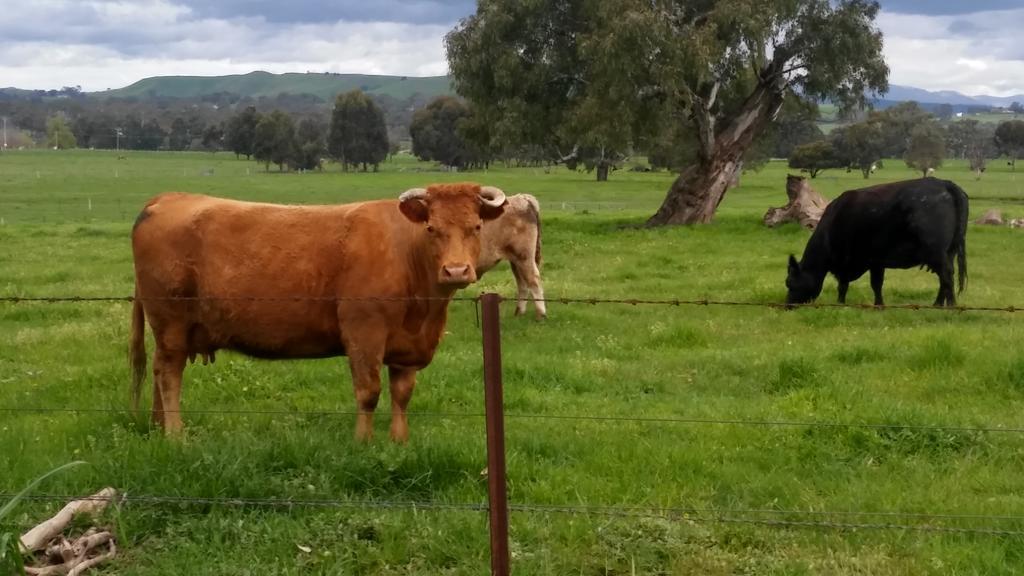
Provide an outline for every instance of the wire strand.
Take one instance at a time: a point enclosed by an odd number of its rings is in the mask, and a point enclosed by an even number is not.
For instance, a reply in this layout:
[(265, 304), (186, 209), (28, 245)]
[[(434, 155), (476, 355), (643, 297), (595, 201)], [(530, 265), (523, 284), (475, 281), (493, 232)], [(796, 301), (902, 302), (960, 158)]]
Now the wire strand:
[[(655, 299), (633, 298), (563, 297), (547, 297), (533, 301), (551, 304), (625, 305), (666, 306), (672, 307), (689, 306), (712, 306), (766, 308), (778, 310), (797, 309), (844, 309), (881, 311), (896, 310), (963, 312), (973, 311), (1014, 313), (1024, 311), (1024, 307), (1017, 305), (989, 306), (941, 306), (914, 304), (894, 304), (878, 306), (871, 304), (809, 303), (799, 304), (701, 299)], [(292, 296), (219, 296), (215, 295), (193, 296), (150, 296), (137, 298), (133, 296), (74, 296), (0, 296), (0, 302), (16, 303), (74, 303), (99, 302), (168, 301), (217, 301), (314, 302), (359, 302), (478, 301), (480, 296), (368, 296), (364, 297), (296, 295)], [(514, 301), (517, 298), (501, 296), (501, 302)]]

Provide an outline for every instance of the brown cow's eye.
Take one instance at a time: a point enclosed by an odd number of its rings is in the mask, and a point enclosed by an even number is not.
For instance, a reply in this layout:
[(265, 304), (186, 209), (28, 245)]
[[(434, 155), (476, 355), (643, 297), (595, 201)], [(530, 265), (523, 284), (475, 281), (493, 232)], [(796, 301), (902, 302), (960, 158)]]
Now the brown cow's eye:
[(435, 232), (435, 228), (433, 226), (429, 225), (427, 225), (426, 229), (428, 233), (433, 233)]
[(481, 230), (481, 224), (477, 224), (475, 228), (477, 231)]

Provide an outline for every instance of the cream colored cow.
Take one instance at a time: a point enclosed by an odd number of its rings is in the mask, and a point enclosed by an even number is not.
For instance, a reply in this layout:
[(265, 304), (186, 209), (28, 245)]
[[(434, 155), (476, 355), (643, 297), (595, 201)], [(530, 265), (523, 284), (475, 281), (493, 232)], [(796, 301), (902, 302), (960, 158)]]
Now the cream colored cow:
[(527, 296), (532, 295), (538, 319), (547, 316), (540, 276), (541, 252), (541, 226), (538, 200), (530, 194), (518, 194), (507, 198), (508, 202), (502, 216), (496, 219), (484, 222), (481, 237), (481, 249), (477, 264), (477, 273), (481, 275), (495, 266), (503, 260), (509, 261), (518, 289), (516, 315), (525, 313)]

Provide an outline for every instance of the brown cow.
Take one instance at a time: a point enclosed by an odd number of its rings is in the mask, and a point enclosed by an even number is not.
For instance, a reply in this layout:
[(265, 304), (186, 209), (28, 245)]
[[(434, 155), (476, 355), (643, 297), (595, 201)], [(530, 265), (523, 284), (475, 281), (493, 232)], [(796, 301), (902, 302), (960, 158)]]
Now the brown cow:
[(150, 200), (137, 220), (132, 235), (136, 285), (131, 338), (132, 400), (136, 409), (146, 364), (144, 325), (147, 318), (155, 336), (153, 420), (171, 434), (181, 432), (180, 393), (185, 362), (199, 356), (206, 362), (219, 349), (235, 350), (259, 358), (276, 359), (348, 356), (358, 411), (355, 434), (359, 440), (372, 437), (372, 414), (379, 399), (381, 365), (388, 365), (392, 407), (390, 434), (394, 441), (408, 440), (406, 411), (415, 383), (415, 373), (430, 363), (444, 332), (448, 305), (456, 290), (475, 282), (482, 222), (501, 216), (506, 200), (502, 190), (467, 183), (437, 185), (409, 190), (398, 199), (327, 206), (290, 206), (236, 201), (181, 193), (167, 193)]
[(526, 310), (526, 298), (528, 294), (532, 295), (538, 318), (547, 317), (543, 291), (541, 284), (539, 267), (541, 263), (541, 227), (538, 201), (534, 196), (527, 194), (519, 194), (509, 197), (503, 216), (485, 223), (483, 227), (480, 256), (477, 262), (477, 273), (481, 276), (503, 260), (508, 260), (517, 284), (518, 294), (516, 314), (523, 314)]

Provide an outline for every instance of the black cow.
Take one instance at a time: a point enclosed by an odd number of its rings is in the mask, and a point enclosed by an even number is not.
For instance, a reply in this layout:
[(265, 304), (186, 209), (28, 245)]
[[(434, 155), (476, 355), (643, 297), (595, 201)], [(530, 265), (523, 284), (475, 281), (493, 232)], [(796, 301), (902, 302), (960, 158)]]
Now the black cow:
[(940, 287), (934, 306), (955, 305), (953, 261), (956, 256), (959, 270), (958, 292), (963, 290), (967, 276), (965, 246), (968, 211), (968, 198), (965, 192), (953, 182), (930, 178), (884, 184), (845, 192), (828, 205), (806, 246), (801, 263), (790, 254), (787, 281), (787, 305), (811, 302), (820, 295), (825, 277), (830, 272), (838, 279), (838, 301), (844, 304), (849, 283), (869, 271), (876, 306), (883, 306), (882, 291), (885, 268), (926, 267), (939, 276)]

